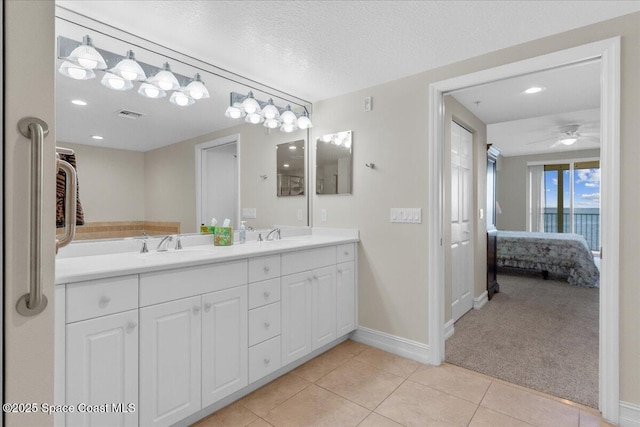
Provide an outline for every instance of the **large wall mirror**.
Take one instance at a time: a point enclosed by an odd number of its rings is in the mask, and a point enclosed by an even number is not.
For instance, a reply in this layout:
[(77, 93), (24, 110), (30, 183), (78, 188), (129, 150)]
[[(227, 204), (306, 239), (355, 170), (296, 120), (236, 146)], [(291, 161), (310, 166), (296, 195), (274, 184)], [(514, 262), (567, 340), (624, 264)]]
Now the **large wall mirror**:
[(316, 194), (350, 194), (352, 191), (352, 131), (345, 131), (336, 133), (323, 135), (316, 140)]
[[(191, 233), (198, 232), (200, 223), (209, 223), (212, 215), (202, 207), (211, 203), (210, 197), (235, 197), (232, 208), (221, 211), (220, 216), (231, 216), (232, 225), (237, 228), (241, 219), (255, 229), (277, 225), (308, 226), (308, 198), (305, 149), (309, 130), (282, 131), (225, 116), (232, 92), (248, 94), (250, 90), (258, 101), (266, 101), (271, 98), (277, 107), (283, 108), (288, 104), (297, 115), (310, 109), (310, 104), (276, 91), (239, 79), (230, 79), (214, 67), (150, 43), (141, 45), (136, 39), (128, 40), (127, 28), (110, 31), (108, 27), (80, 16), (81, 25), (57, 13), (56, 35), (79, 43), (89, 34), (96, 48), (122, 56), (132, 49), (138, 62), (161, 68), (166, 61), (175, 74), (189, 81), (198, 73), (211, 97), (196, 100), (192, 105), (182, 106), (170, 102), (172, 90), (164, 98), (152, 99), (139, 95), (140, 82), (135, 82), (133, 89), (125, 91), (112, 90), (101, 84), (105, 71), (96, 71), (96, 79), (77, 80), (56, 72), (56, 145), (73, 149), (76, 156), (80, 197), (86, 225), (78, 227), (76, 239), (119, 238), (146, 234)], [(197, 184), (196, 171), (208, 168), (207, 162), (217, 168), (224, 167), (233, 179), (217, 178), (208, 181), (208, 194)], [(236, 145), (217, 150), (218, 156), (196, 156), (197, 148), (217, 146), (226, 139), (233, 139)], [(280, 176), (289, 176), (286, 192), (297, 197), (280, 197)], [(291, 173), (284, 174), (279, 152), (287, 152)], [(64, 61), (57, 59), (57, 69)]]

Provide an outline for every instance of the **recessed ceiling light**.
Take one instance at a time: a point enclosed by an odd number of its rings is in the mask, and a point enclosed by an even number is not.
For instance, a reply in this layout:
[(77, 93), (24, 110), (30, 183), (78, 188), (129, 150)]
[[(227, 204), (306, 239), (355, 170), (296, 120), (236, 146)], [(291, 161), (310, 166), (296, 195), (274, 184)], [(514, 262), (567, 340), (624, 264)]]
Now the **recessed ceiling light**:
[(534, 86), (529, 88), (524, 91), (525, 94), (533, 94), (541, 92), (546, 89), (543, 87), (538, 87)]
[(103, 140), (104, 138), (102, 136), (98, 135), (92, 135), (91, 138), (97, 140)]
[(79, 99), (75, 99), (71, 101), (72, 104), (80, 106), (86, 106), (87, 104), (88, 103), (84, 101)]
[(296, 146), (292, 145), (290, 147), (289, 145), (289, 150), (296, 150), (297, 148)]
[(284, 165), (283, 163), (283, 167), (286, 168), (290, 167), (290, 165), (285, 163)]

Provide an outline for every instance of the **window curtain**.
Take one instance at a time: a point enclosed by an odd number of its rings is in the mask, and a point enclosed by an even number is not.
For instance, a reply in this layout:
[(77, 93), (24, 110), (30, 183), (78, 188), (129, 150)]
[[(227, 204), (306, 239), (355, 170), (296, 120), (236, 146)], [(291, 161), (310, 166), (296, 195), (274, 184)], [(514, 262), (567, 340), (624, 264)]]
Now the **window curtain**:
[(527, 231), (534, 232), (544, 232), (545, 191), (544, 180), (544, 165), (533, 165), (528, 166), (527, 183)]

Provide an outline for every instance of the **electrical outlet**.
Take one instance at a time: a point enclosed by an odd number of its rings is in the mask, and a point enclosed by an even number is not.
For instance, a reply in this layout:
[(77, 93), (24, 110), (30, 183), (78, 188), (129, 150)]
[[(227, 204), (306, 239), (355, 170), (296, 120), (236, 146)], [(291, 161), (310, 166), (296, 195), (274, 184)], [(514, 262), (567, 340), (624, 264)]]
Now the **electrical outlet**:
[(242, 218), (245, 219), (255, 219), (257, 216), (256, 208), (243, 208), (242, 211)]
[(371, 111), (372, 109), (372, 98), (371, 96), (364, 98), (364, 111), (367, 112)]
[(322, 222), (326, 222), (327, 220), (327, 210), (325, 209), (321, 209), (321, 220)]

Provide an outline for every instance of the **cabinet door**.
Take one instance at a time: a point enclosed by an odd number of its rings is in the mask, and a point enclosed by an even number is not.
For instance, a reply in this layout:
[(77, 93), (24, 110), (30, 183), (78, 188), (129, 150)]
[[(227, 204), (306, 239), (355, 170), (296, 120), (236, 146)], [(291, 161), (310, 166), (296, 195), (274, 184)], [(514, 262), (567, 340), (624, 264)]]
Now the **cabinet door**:
[(140, 312), (140, 426), (168, 426), (179, 421), (200, 409), (201, 405), (201, 297), (198, 296), (142, 308)]
[(311, 301), (312, 299), (311, 288), (312, 277), (311, 272), (305, 272), (282, 277), (281, 283), (282, 287), (281, 293), (282, 315), (282, 320), (281, 324), (282, 330), (282, 364), (283, 366), (311, 352), (312, 343), (311, 342)]
[(332, 341), (336, 338), (336, 270), (335, 266), (312, 270), (312, 351)]
[[(136, 310), (121, 313), (70, 324), (66, 326), (67, 346), (67, 404), (77, 405), (81, 403), (92, 405), (101, 405), (108, 404), (107, 412), (75, 412), (67, 414), (67, 426), (138, 426), (137, 402), (138, 396), (138, 314)], [(125, 412), (131, 408), (133, 412)], [(132, 409), (128, 404), (135, 405)]]
[(352, 261), (338, 264), (336, 271), (337, 297), (337, 336), (340, 337), (356, 329), (356, 297), (355, 274), (355, 263)]
[(242, 388), (248, 384), (248, 369), (247, 304), (247, 285), (203, 295), (202, 300), (204, 311), (202, 317), (202, 407), (205, 407)]

